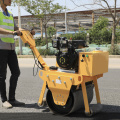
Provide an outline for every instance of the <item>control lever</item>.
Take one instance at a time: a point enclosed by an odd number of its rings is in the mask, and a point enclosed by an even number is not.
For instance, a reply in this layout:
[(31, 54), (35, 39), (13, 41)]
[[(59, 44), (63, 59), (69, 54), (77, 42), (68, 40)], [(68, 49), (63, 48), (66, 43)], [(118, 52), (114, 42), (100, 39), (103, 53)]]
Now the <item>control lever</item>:
[[(18, 35), (16, 31), (13, 35)], [(22, 31), (21, 34), (20, 36), (22, 36)]]
[(81, 61), (82, 62), (84, 62), (83, 58)]
[[(82, 57), (84, 58), (85, 56), (83, 53)], [(81, 61), (82, 62), (84, 62), (83, 58)]]

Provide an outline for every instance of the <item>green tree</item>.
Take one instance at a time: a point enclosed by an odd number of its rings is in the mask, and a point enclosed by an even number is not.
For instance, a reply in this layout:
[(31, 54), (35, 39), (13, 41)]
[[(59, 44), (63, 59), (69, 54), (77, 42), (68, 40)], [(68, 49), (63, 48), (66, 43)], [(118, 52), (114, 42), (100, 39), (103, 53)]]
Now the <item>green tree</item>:
[(42, 23), (43, 26), (45, 31), (45, 36), (47, 47), (48, 48), (47, 33), (47, 25), (48, 21), (49, 21), (53, 18), (54, 14), (60, 13), (64, 8), (65, 10), (65, 7), (59, 5), (58, 3), (56, 4), (52, 3), (55, 1), (53, 0), (13, 0), (13, 1), (15, 4), (18, 3), (25, 8), (25, 10), (33, 15), (35, 15), (35, 17), (39, 18)]
[(47, 28), (47, 34), (51, 39), (55, 33), (56, 35), (56, 29), (55, 28), (50, 26), (50, 27)]
[(101, 38), (101, 43), (104, 44), (110, 44), (111, 42), (112, 34), (112, 30), (107, 28), (108, 27), (104, 27), (100, 32)]
[(79, 30), (79, 32), (74, 34), (62, 34), (61, 37), (66, 37), (67, 39), (74, 40), (86, 40), (86, 36), (87, 34), (84, 28), (82, 27), (80, 27)]
[(111, 34), (112, 36), (111, 31), (111, 30), (107, 28), (108, 26), (108, 19), (103, 17), (99, 17), (99, 18), (92, 28), (88, 31), (90, 35), (90, 42), (97, 43), (97, 44), (110, 43), (111, 39)]
[(79, 33), (77, 34), (81, 37), (78, 39), (85, 40), (86, 40), (86, 37), (87, 33), (85, 29), (83, 28), (85, 27), (80, 27), (79, 29)]

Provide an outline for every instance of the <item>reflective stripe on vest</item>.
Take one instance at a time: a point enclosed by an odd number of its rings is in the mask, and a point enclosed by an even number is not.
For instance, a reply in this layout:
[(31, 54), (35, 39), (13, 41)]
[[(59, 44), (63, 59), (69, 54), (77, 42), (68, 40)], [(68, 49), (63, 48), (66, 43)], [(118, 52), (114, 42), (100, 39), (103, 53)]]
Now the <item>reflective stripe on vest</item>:
[(0, 25), (1, 28), (6, 29), (14, 30), (14, 26), (12, 26)]
[(13, 23), (13, 21), (8, 19), (3, 19), (3, 22), (8, 23)]
[[(8, 11), (10, 15), (11, 16), (5, 16), (1, 10), (0, 13), (0, 27), (7, 30), (14, 31), (14, 22), (12, 14)], [(4, 34), (0, 34), (0, 38), (3, 42), (10, 43), (14, 43), (14, 36), (9, 34), (8, 35)]]
[(13, 35), (7, 34), (3, 35), (5, 34), (0, 34), (0, 37), (5, 38), (13, 38)]

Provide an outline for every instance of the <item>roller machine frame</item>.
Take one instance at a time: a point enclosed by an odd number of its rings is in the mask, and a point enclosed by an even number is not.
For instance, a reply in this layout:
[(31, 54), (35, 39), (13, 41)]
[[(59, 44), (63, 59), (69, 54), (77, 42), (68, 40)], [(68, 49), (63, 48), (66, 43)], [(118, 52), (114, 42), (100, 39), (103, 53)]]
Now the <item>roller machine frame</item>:
[[(57, 62), (57, 64), (59, 60), (61, 64), (61, 66), (67, 66), (66, 69), (60, 70), (61, 69), (58, 64), (54, 67), (49, 67), (45, 62), (38, 51), (35, 44), (35, 39), (34, 41), (33, 37), (29, 31), (23, 30), (22, 29), (22, 34), (21, 38), (24, 43), (28, 43), (33, 52), (38, 60), (40, 65), (42, 66), (42, 70), (39, 71), (39, 77), (43, 80), (43, 84), (42, 88), (38, 102), (38, 105), (42, 105), (46, 87), (48, 90), (46, 97), (46, 100), (49, 107), (54, 113), (66, 115), (83, 108), (85, 109), (85, 114), (89, 116), (90, 116), (95, 112), (89, 106), (89, 105), (93, 98), (93, 88), (95, 88), (96, 99), (98, 107), (99, 106), (101, 106), (101, 102), (99, 92), (97, 80), (98, 78), (103, 77), (103, 73), (109, 72), (108, 71), (108, 52), (104, 52), (99, 50), (90, 52), (78, 52), (77, 59), (78, 60), (74, 63), (77, 63), (77, 67), (73, 67), (76, 66), (75, 64), (70, 67), (72, 68), (67, 69), (72, 63), (67, 64), (63, 64), (68, 60), (69, 63), (71, 58), (71, 60), (75, 57), (69, 58), (68, 59), (64, 58), (64, 55), (60, 54), (59, 55)], [(57, 45), (57, 47), (60, 46), (60, 42), (56, 41), (56, 45), (54, 40), (53, 46)], [(67, 54), (67, 58), (71, 55)], [(67, 42), (69, 41), (65, 41), (63, 43)], [(71, 45), (75, 43), (70, 44)], [(83, 45), (82, 45), (82, 46), (86, 47)]]

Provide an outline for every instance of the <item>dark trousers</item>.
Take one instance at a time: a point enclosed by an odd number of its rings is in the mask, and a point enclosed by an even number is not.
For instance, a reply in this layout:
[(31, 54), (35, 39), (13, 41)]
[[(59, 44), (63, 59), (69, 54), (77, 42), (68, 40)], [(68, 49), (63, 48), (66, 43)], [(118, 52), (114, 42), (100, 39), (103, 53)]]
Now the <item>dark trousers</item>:
[(9, 98), (7, 99), (11, 100), (15, 100), (15, 92), (17, 84), (18, 78), (20, 74), (20, 71), (17, 58), (15, 51), (16, 50), (0, 50), (0, 91), (2, 102), (8, 101), (7, 100), (6, 91), (6, 84), (5, 79), (6, 81), (7, 66), (8, 65), (11, 72), (11, 75), (9, 83)]

